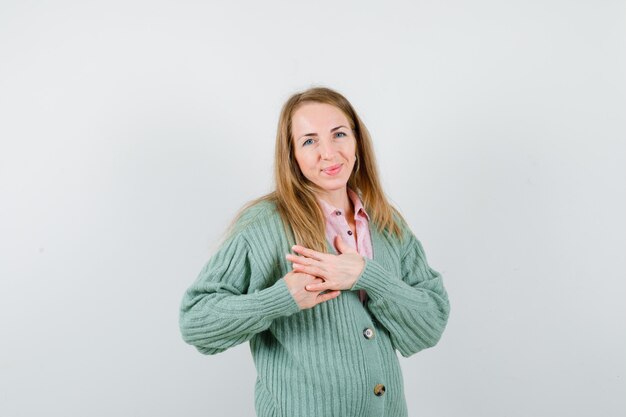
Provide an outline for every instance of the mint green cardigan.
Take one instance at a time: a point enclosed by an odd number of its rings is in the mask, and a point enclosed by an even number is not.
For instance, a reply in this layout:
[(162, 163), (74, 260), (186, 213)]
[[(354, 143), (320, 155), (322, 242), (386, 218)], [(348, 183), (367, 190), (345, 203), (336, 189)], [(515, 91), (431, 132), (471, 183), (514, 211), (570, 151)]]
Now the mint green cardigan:
[[(450, 310), (448, 298), (440, 274), (428, 266), (422, 246), (406, 224), (402, 223), (405, 238), (400, 241), (385, 232), (381, 234), (370, 221), (373, 260), (366, 259), (365, 267), (351, 291), (343, 291), (340, 296), (309, 309), (300, 310), (282, 278), (292, 267), (285, 257), (294, 243), (293, 234), (287, 232), (273, 203), (264, 202), (247, 209), (238, 221), (237, 226), (206, 264), (193, 284), (185, 293), (180, 308), (180, 328), (183, 339), (204, 354), (215, 354), (249, 340), (256, 369), (255, 404), (258, 417), (358, 417), (373, 416), (398, 417), (407, 416), (402, 377), (396, 350), (406, 357), (436, 344), (444, 331)], [(366, 307), (359, 301), (359, 289), (365, 289), (369, 298)], [(328, 244), (329, 253), (337, 252)]]

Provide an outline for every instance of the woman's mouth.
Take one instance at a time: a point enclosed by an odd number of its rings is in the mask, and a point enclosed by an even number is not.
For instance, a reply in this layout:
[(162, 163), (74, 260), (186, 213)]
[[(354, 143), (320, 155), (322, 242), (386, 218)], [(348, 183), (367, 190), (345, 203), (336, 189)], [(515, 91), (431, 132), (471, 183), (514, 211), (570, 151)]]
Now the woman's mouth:
[(333, 176), (337, 174), (341, 171), (343, 165), (341, 164), (336, 164), (338, 165), (334, 165), (325, 169), (323, 169), (323, 172), (330, 176)]

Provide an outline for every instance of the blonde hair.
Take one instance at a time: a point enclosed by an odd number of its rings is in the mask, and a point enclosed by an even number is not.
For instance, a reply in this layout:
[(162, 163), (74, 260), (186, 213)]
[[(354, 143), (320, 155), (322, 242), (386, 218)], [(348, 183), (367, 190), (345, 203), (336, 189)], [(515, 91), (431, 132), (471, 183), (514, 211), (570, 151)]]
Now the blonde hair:
[(283, 106), (279, 118), (276, 138), (274, 167), (275, 191), (249, 202), (239, 212), (229, 228), (230, 232), (243, 213), (249, 208), (263, 201), (269, 201), (274, 203), (286, 229), (291, 230), (298, 244), (321, 252), (327, 252), (324, 215), (315, 195), (319, 188), (303, 175), (295, 159), (291, 121), (294, 113), (302, 104), (314, 102), (333, 105), (344, 113), (356, 138), (357, 169), (353, 170), (347, 185), (359, 195), (371, 220), (380, 232), (388, 232), (402, 240), (403, 234), (399, 222), (404, 222), (403, 217), (387, 200), (381, 187), (370, 134), (352, 106), (344, 96), (332, 89), (321, 87), (315, 87), (292, 95)]

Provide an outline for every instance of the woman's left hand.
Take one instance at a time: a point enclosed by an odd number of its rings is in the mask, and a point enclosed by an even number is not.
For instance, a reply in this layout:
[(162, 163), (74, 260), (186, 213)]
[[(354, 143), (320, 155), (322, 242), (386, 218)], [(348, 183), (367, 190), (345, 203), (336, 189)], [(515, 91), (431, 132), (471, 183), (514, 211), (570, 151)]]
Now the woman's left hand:
[(347, 290), (351, 289), (362, 272), (365, 265), (365, 260), (357, 251), (346, 244), (339, 235), (335, 237), (335, 246), (340, 254), (336, 255), (318, 252), (298, 245), (293, 246), (292, 250), (302, 256), (287, 254), (286, 258), (293, 263), (293, 267), (294, 271), (302, 272), (319, 277), (325, 282), (314, 284), (310, 284), (305, 287), (309, 291), (340, 290)]

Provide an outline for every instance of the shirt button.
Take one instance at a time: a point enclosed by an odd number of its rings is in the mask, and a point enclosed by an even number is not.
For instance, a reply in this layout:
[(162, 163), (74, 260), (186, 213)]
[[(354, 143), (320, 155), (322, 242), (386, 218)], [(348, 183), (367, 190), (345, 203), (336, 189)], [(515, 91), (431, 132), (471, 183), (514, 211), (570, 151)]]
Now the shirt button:
[(347, 235), (352, 235), (353, 234), (351, 230), (350, 229), (347, 233), (349, 234)]
[(369, 340), (370, 338), (371, 340), (374, 336), (374, 331), (370, 328), (366, 328), (363, 332), (364, 337)]
[(341, 215), (341, 211), (337, 210), (336, 212), (335, 210), (335, 214), (338, 216)]
[(374, 393), (375, 395), (380, 397), (380, 396), (384, 395), (385, 391), (386, 390), (384, 385), (382, 384), (377, 384), (374, 388)]

